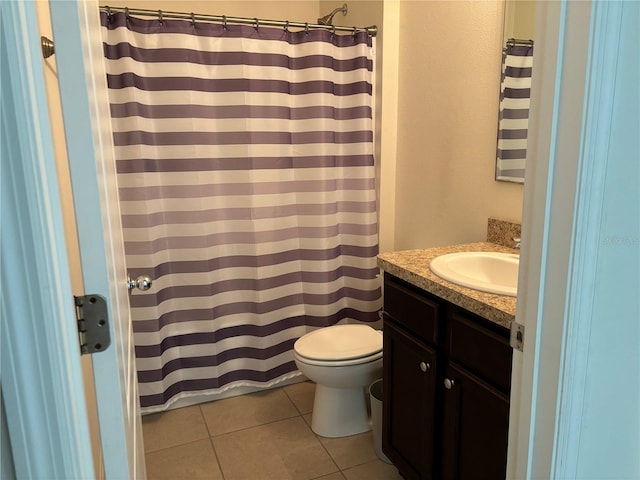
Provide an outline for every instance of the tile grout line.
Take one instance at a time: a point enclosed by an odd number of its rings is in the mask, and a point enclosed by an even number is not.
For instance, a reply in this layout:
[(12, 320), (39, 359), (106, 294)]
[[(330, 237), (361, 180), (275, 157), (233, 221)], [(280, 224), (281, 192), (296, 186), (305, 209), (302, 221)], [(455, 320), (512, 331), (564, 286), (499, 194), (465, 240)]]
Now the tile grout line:
[[(339, 472), (344, 478), (344, 474), (338, 465), (333, 457), (320, 439), (318, 435), (314, 432), (309, 424), (305, 420), (303, 415), (312, 414), (312, 411), (304, 413), (300, 410), (284, 387), (281, 388), (285, 394), (289, 399), (299, 413), (300, 417), (309, 430), (314, 436), (327, 455), (335, 466), (338, 471), (333, 473)], [(315, 477), (317, 478), (323, 478), (322, 477)]]
[(206, 420), (206, 417), (202, 409), (202, 405), (204, 404), (198, 404), (198, 409), (200, 413), (201, 418), (204, 424), (209, 438), (213, 437), (212, 436), (211, 432), (210, 432), (208, 424)]
[(311, 430), (311, 429), (310, 425), (309, 428), (315, 436), (317, 441), (322, 447), (325, 451), (335, 466), (337, 470), (337, 472), (341, 473), (344, 478), (344, 475), (342, 471), (333, 457), (322, 442), (319, 439), (317, 434)]
[(172, 449), (189, 445), (193, 443), (199, 442), (211, 437), (206, 437), (208, 438), (203, 438), (192, 440), (182, 443), (165, 447), (158, 449), (144, 452), (145, 457), (148, 455), (157, 453)]
[(211, 445), (215, 458), (219, 468), (222, 479), (223, 480), (225, 480), (225, 473), (221, 462), (216, 449), (213, 442), (213, 437), (209, 435), (209, 441)]
[[(296, 404), (293, 399), (289, 394), (287, 391), (287, 386), (283, 386), (285, 387), (281, 387), (282, 390), (291, 403), (301, 416), (312, 412), (302, 412), (298, 406)], [(305, 382), (300, 382), (300, 384), (303, 383), (307, 383)], [(292, 384), (295, 385), (299, 385), (297, 384)]]
[(297, 413), (296, 415), (285, 417), (279, 419), (245, 427), (227, 432), (216, 434), (210, 434), (209, 436), (212, 438), (230, 434), (243, 431), (250, 429), (268, 425), (279, 422), (293, 419), (297, 417), (303, 417)]
[[(242, 431), (252, 428), (259, 427), (265, 425), (267, 425), (281, 421), (291, 419), (301, 415), (299, 411), (294, 403), (290, 398), (284, 389), (284, 387), (280, 387), (270, 390), (281, 390), (289, 401), (291, 405), (297, 413), (293, 415), (262, 423), (245, 427), (239, 429), (221, 433), (215, 434), (210, 431), (206, 418), (206, 416), (202, 408), (203, 405), (206, 405), (213, 402), (207, 402), (199, 404), (201, 414), (205, 424), (208, 433), (210, 438), (218, 437), (224, 435)], [(227, 400), (236, 397), (230, 397), (223, 400)], [(237, 397), (244, 396), (245, 395), (241, 395)]]
[(209, 429), (209, 426), (206, 420), (205, 414), (202, 409), (202, 404), (198, 404), (200, 414), (205, 425), (207, 431), (209, 442), (211, 446), (215, 458), (222, 478), (222, 480), (225, 480), (225, 475), (222, 464), (218, 455), (217, 451), (213, 442), (213, 437)]

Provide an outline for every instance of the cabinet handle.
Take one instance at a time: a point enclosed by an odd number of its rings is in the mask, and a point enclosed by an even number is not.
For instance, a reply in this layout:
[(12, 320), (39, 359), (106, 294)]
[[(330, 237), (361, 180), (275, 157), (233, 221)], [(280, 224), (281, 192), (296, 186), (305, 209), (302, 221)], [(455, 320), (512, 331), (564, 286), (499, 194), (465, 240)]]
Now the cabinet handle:
[(431, 368), (430, 363), (420, 362), (419, 366), (422, 372), (425, 372)]
[(446, 389), (450, 390), (455, 386), (455, 382), (453, 379), (445, 378), (444, 381), (444, 385)]

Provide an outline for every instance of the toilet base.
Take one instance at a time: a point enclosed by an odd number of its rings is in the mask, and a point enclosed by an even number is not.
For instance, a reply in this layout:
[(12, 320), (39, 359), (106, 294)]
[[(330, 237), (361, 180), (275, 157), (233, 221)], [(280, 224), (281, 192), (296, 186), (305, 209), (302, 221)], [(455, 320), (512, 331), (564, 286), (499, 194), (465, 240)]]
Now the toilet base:
[(320, 436), (334, 438), (349, 436), (372, 430), (367, 412), (365, 391), (363, 387), (349, 388), (334, 388), (316, 384), (311, 427), (314, 432)]

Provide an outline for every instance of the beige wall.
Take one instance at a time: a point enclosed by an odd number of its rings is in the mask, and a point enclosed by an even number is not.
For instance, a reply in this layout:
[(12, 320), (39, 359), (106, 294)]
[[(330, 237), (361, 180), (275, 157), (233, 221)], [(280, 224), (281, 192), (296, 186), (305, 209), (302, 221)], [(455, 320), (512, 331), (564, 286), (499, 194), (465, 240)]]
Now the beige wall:
[(508, 38), (527, 39), (535, 39), (535, 33), (536, 1), (518, 0), (508, 0), (505, 7), (504, 36), (505, 42)]
[(503, 12), (503, 3), (499, 1), (400, 1), (400, 25), (396, 184), (394, 246), (397, 250), (485, 240), (487, 217), (494, 217), (517, 222), (521, 221), (523, 186), (494, 181), (499, 81)]

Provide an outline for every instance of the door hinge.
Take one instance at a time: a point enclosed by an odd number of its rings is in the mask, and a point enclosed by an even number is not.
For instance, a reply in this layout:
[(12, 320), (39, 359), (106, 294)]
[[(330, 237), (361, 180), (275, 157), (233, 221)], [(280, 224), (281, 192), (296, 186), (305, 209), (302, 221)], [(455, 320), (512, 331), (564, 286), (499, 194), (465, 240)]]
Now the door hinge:
[(510, 345), (511, 347), (520, 351), (523, 351), (524, 337), (525, 329), (524, 325), (519, 324), (514, 321), (511, 323), (510, 336)]
[(82, 296), (74, 296), (81, 354), (91, 354), (105, 350), (111, 343), (108, 320), (108, 314), (106, 301), (104, 297), (96, 294), (90, 294)]

